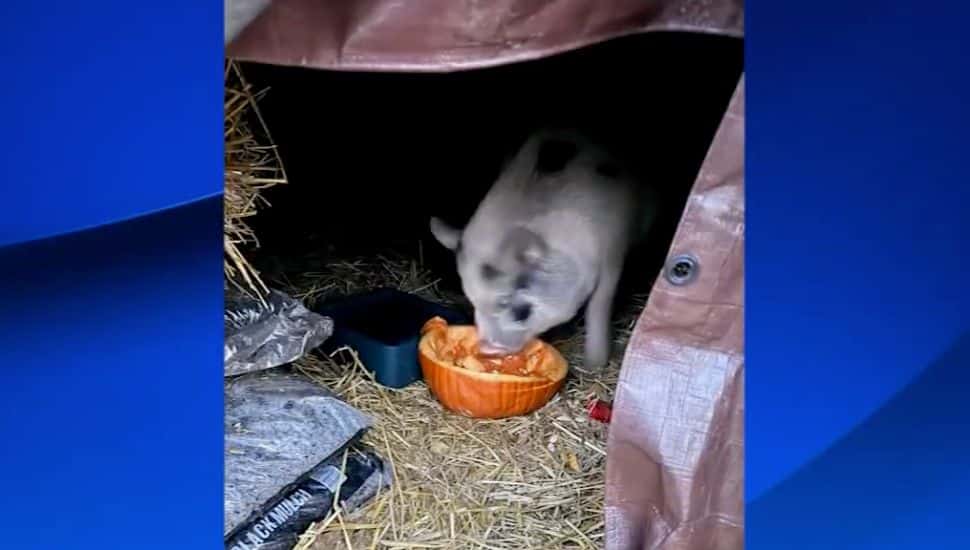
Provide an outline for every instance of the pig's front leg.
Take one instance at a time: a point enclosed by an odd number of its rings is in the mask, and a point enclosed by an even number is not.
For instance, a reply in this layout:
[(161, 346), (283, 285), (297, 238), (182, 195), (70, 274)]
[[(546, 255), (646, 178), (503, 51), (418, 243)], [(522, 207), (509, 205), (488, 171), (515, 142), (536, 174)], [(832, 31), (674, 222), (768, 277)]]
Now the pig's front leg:
[(610, 267), (602, 270), (595, 289), (586, 307), (585, 320), (585, 366), (587, 370), (594, 372), (600, 372), (607, 363), (610, 355), (612, 339), (611, 321), (612, 307), (617, 285), (620, 277), (620, 269)]

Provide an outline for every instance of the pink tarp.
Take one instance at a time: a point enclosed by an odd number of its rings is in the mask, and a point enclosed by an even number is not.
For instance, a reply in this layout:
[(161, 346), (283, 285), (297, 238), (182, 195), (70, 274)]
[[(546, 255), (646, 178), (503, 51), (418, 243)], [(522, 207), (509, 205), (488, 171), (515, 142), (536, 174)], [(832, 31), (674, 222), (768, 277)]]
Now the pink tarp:
[[(339, 1), (301, 0), (275, 0), (228, 44), (227, 54), (237, 59), (277, 64), (335, 69), (393, 71), (446, 71), (503, 64), (537, 58), (625, 35), (659, 30), (705, 32), (737, 36), (743, 35), (743, 5), (741, 0), (586, 0), (349, 0)], [(234, 21), (229, 26), (237, 28), (253, 17), (265, 0), (227, 0), (227, 10)]]

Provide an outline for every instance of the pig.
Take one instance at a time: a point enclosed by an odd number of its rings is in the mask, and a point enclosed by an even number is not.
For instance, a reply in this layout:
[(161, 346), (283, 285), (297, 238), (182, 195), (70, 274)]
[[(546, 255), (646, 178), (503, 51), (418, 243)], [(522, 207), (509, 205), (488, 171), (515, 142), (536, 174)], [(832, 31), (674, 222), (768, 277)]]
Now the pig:
[(463, 291), (473, 307), (481, 352), (498, 355), (513, 353), (523, 348), (530, 340), (574, 318), (585, 304), (585, 368), (596, 373), (609, 361), (612, 340), (611, 317), (615, 293), (629, 249), (646, 235), (656, 217), (658, 196), (655, 188), (643, 184), (608, 149), (576, 129), (547, 128), (534, 132), (502, 168), (499, 175), (464, 228), (455, 228), (436, 216), (430, 219), (430, 232), (445, 247), (454, 252)]

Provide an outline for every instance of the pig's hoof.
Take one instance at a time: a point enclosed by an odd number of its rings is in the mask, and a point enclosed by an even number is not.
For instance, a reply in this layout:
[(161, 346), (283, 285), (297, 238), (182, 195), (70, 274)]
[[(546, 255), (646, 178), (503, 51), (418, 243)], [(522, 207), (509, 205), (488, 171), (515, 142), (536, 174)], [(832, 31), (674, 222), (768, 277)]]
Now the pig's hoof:
[(584, 364), (584, 370), (593, 373), (601, 373), (608, 362), (608, 353), (587, 353)]

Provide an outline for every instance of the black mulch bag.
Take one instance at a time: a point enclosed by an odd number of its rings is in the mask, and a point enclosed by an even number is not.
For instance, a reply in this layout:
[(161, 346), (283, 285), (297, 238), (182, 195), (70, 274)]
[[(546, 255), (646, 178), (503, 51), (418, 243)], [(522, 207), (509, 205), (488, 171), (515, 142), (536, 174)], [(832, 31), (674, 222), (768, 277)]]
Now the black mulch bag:
[(371, 426), (371, 419), (324, 388), (287, 368), (275, 368), (300, 358), (331, 336), (333, 320), (307, 310), (300, 302), (280, 292), (272, 291), (265, 304), (235, 292), (226, 297), (225, 387), (225, 548), (236, 550), (290, 550), (311, 523), (325, 518), (332, 509), (334, 494), (339, 484), (341, 506), (348, 512), (367, 501), (390, 482), (389, 471), (379, 457), (369, 450), (355, 449), (347, 454), (346, 470), (340, 475), (344, 451)]
[(339, 492), (337, 501), (343, 513), (352, 511), (371, 499), (383, 488), (390, 484), (391, 474), (385, 462), (376, 453), (361, 445), (355, 445), (345, 452), (338, 452), (303, 476), (276, 497), (257, 510), (246, 520), (225, 537), (225, 550), (291, 550), (298, 541), (301, 534), (315, 521), (325, 520), (333, 512), (335, 494)]
[(225, 384), (224, 534), (234, 531), (245, 519), (319, 464), (333, 456), (365, 432), (373, 423), (369, 417), (340, 399), (327, 389), (298, 374), (282, 369), (271, 369), (228, 379)]

